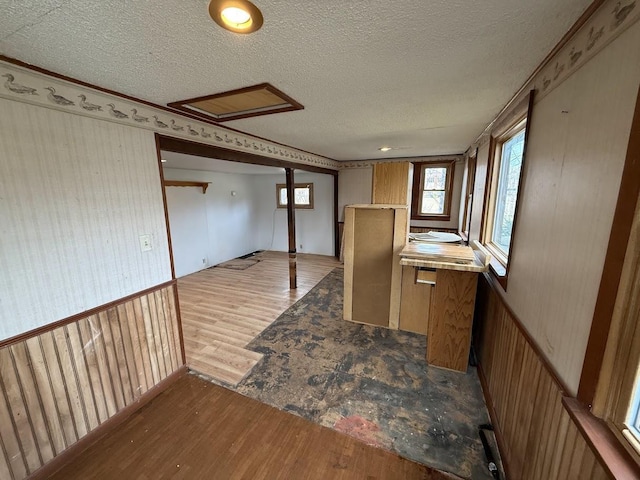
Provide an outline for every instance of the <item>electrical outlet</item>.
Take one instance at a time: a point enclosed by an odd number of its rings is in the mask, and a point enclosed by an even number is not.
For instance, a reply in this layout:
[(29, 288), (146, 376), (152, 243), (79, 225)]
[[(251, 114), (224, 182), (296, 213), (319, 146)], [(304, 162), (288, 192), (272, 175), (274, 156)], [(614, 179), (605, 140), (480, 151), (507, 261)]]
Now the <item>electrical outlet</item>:
[(140, 246), (142, 252), (148, 251), (152, 250), (153, 246), (152, 248), (151, 235), (149, 234), (144, 234), (139, 236)]
[(303, 244), (300, 244), (299, 249), (302, 250), (303, 248)]
[(202, 263), (205, 264), (206, 264), (206, 258), (202, 258)]

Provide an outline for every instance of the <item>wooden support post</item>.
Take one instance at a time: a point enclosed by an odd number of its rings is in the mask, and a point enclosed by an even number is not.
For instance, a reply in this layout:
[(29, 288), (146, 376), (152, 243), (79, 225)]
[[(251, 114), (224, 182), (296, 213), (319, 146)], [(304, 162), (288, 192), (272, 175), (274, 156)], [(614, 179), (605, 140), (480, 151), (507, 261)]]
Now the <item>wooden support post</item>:
[(339, 228), (338, 193), (338, 176), (337, 173), (334, 177), (334, 197), (333, 201), (334, 231), (334, 237), (335, 241), (334, 246), (334, 254), (336, 258), (340, 258), (340, 235)]
[(289, 258), (289, 277), (290, 289), (297, 289), (297, 272), (295, 222), (295, 191), (294, 173), (292, 168), (286, 168), (287, 209)]

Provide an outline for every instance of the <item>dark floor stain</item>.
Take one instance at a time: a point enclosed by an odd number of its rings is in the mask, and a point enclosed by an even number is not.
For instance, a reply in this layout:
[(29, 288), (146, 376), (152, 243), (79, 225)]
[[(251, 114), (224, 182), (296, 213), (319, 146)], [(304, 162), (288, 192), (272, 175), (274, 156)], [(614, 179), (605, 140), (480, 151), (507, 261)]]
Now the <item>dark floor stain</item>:
[(485, 464), (483, 449), (477, 431), (477, 425), (489, 422), (476, 370), (471, 366), (465, 374), (429, 367), (425, 361), (426, 341), (425, 336), (346, 322), (342, 319), (343, 271), (338, 268), (329, 274), (304, 297), (291, 307), (246, 348), (264, 354), (264, 358), (234, 390), (323, 425), (351, 435), (373, 445), (393, 451), (404, 457), (465, 478), (491, 480)]

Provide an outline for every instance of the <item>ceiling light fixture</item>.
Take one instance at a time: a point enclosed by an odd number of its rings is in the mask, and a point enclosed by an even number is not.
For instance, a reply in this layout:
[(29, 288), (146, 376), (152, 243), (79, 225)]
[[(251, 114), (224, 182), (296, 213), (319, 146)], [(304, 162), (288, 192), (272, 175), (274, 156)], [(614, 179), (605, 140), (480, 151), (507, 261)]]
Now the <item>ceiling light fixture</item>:
[(209, 14), (216, 23), (223, 28), (232, 32), (246, 34), (254, 32), (261, 28), (263, 21), (263, 17), (261, 12), (254, 4), (247, 0), (211, 0), (209, 7)]
[(381, 147), (377, 150), (380, 150), (382, 152), (386, 152), (392, 150), (392, 147), (384, 146), (386, 147)]

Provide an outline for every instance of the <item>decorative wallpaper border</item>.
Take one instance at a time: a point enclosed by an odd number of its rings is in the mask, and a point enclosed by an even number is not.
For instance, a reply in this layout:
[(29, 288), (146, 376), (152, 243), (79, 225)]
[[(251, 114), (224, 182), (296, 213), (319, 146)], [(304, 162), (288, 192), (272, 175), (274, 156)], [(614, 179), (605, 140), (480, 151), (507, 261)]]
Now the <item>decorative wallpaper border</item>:
[[(609, 0), (600, 7), (559, 51), (523, 88), (518, 94), (518, 99), (532, 89), (536, 89), (535, 104), (552, 91), (637, 21), (640, 17), (640, 7), (637, 0)], [(471, 148), (481, 147), (489, 141), (491, 130), (496, 123), (509, 114), (506, 110), (490, 123), (477, 140), (472, 144)], [(515, 96), (510, 103), (514, 105), (518, 102)]]
[(149, 130), (169, 136), (181, 138), (272, 158), (282, 159), (295, 163), (310, 165), (336, 170), (340, 169), (340, 162), (230, 130), (224, 127), (203, 122), (147, 105), (57, 78), (0, 60), (0, 78), (3, 82), (0, 88), (0, 97), (75, 114)]
[(347, 169), (368, 168), (373, 166), (374, 164), (381, 163), (414, 162), (434, 161), (460, 161), (464, 160), (464, 154), (430, 156), (408, 157), (393, 158), (349, 161), (340, 162), (340, 169)]
[(624, 0), (622, 1), (609, 1), (602, 5), (587, 22), (544, 68), (538, 73), (531, 83), (532, 87), (536, 89), (536, 98), (541, 99), (570, 76), (574, 72), (587, 62), (636, 21), (640, 18), (640, 9), (637, 5), (637, 0)]

